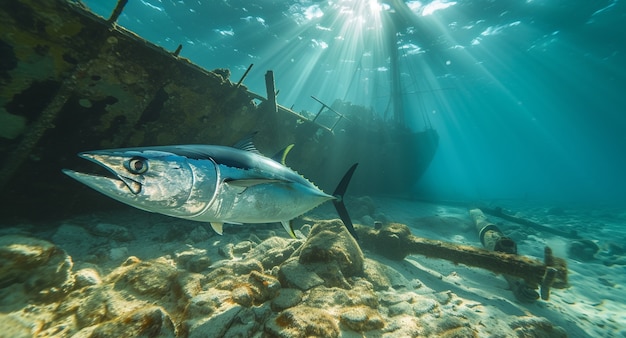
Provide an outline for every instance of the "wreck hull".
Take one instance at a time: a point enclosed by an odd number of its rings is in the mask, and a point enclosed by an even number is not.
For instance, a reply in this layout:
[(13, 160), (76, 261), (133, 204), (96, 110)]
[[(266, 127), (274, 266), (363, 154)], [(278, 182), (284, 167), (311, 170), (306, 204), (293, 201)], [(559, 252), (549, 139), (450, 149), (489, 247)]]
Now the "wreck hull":
[[(74, 156), (80, 151), (138, 146), (178, 144), (232, 144), (250, 132), (258, 131), (255, 142), (261, 151), (270, 154), (291, 143), (297, 145), (287, 158), (287, 164), (330, 193), (347, 168), (354, 162), (361, 163), (351, 185), (350, 192), (405, 192), (422, 174), (430, 162), (437, 146), (436, 131), (430, 129), (423, 132), (373, 131), (357, 125), (343, 127), (344, 132), (329, 132), (295, 114), (267, 110), (245, 86), (231, 83), (228, 70), (207, 71), (167, 50), (153, 44), (73, 3), (60, 0), (50, 1), (19, 0), (2, 2), (0, 9), (0, 56), (4, 60), (0, 72), (0, 200), (8, 215), (65, 216), (74, 212), (116, 206), (62, 176), (61, 169), (65, 167), (92, 170)], [(31, 213), (34, 205), (39, 212)]]

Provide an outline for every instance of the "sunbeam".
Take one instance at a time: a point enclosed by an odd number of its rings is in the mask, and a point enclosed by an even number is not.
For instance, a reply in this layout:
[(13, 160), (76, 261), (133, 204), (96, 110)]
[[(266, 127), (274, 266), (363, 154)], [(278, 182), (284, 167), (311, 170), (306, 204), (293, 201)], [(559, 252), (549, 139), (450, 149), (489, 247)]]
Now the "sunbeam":
[[(181, 42), (184, 46), (181, 54), (208, 68), (230, 68), (235, 82), (252, 62), (257, 75), (248, 77), (244, 85), (258, 93), (265, 93), (262, 73), (269, 69), (274, 70), (280, 103), (297, 111), (316, 112), (320, 107), (312, 95), (331, 105), (337, 99), (372, 108), (376, 115), (418, 131), (432, 125), (441, 136), (441, 146), (422, 184), (429, 184), (433, 190), (441, 191), (453, 186), (466, 186), (471, 177), (476, 181), (474, 190), (492, 191), (495, 196), (513, 191), (522, 196), (533, 190), (538, 194), (570, 189), (568, 181), (586, 182), (599, 169), (606, 178), (615, 174), (611, 161), (614, 155), (602, 155), (595, 149), (623, 149), (614, 145), (625, 143), (617, 126), (624, 123), (623, 116), (615, 112), (624, 98), (619, 92), (626, 79), (623, 63), (623, 30), (611, 29), (619, 20), (623, 2), (614, 1), (559, 3), (548, 1), (525, 1), (497, 2), (485, 0), (461, 1), (367, 0), (245, 2), (241, 1), (195, 2), (146, 0), (131, 3), (118, 22), (172, 50)], [(93, 1), (84, 1), (108, 15), (116, 1)], [(620, 192), (609, 182), (599, 184), (595, 177), (588, 190)], [(590, 119), (588, 113), (599, 109), (602, 117)], [(157, 30), (147, 30), (148, 23), (156, 24)], [(596, 163), (594, 169), (578, 163)], [(399, 109), (403, 117), (400, 122), (396, 116)], [(560, 168), (569, 168), (567, 176)]]

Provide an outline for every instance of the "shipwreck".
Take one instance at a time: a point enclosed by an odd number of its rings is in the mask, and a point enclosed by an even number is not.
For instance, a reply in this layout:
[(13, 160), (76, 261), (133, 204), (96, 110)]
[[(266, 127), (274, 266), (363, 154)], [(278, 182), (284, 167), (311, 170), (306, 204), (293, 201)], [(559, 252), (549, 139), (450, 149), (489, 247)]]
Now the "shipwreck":
[(76, 159), (75, 153), (86, 150), (154, 145), (195, 143), (230, 145), (251, 132), (256, 132), (255, 143), (260, 151), (270, 155), (290, 144), (295, 144), (287, 159), (288, 165), (327, 191), (335, 186), (344, 171), (354, 162), (361, 163), (350, 186), (350, 193), (379, 193), (406, 194), (428, 167), (438, 146), (438, 134), (431, 126), (414, 133), (396, 120), (390, 122), (378, 119), (367, 109), (340, 100), (328, 105), (320, 101), (320, 110), (307, 116), (277, 104), (272, 72), (266, 72), (267, 94), (250, 93), (241, 79), (232, 82), (228, 69), (206, 70), (179, 56), (180, 48), (170, 52), (115, 24), (125, 1), (121, 1), (109, 18), (99, 17), (76, 1), (58, 0), (48, 1), (18, 0), (3, 1), (0, 8), (0, 130), (0, 196), (6, 220), (18, 217), (46, 217), (61, 216), (115, 205), (67, 179), (60, 171), (64, 167), (82, 168), (86, 164)]

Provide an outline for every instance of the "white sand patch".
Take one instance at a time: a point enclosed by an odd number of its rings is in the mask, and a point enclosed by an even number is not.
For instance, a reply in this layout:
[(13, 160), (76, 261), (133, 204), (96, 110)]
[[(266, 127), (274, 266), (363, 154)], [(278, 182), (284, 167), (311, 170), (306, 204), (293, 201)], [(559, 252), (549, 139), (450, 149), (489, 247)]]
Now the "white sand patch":
[[(504, 278), (487, 270), (455, 264), (445, 260), (413, 255), (401, 261), (393, 261), (366, 250), (365, 257), (377, 261), (399, 273), (398, 283), (407, 285), (388, 291), (405, 297), (408, 292), (422, 298), (413, 305), (416, 312), (430, 317), (433, 304), (449, 304), (439, 306), (451, 315), (472, 319), (485, 325), (475, 327), (481, 337), (509, 332), (511, 328), (542, 317), (566, 330), (570, 337), (626, 337), (626, 267), (623, 255), (613, 243), (623, 244), (626, 237), (625, 212), (614, 209), (603, 210), (569, 209), (558, 215), (548, 213), (549, 205), (507, 202), (505, 209), (544, 225), (564, 230), (575, 230), (585, 239), (593, 241), (601, 249), (592, 259), (585, 261), (568, 258), (568, 252), (572, 239), (544, 232), (487, 215), (490, 221), (497, 225), (504, 234), (513, 237), (518, 246), (518, 253), (543, 260), (544, 245), (552, 247), (555, 255), (568, 259), (570, 288), (552, 290), (550, 299), (527, 303), (519, 302), (508, 288), (508, 284)], [(261, 240), (276, 235), (288, 238), (280, 224), (258, 225), (224, 225), (225, 236), (215, 235), (207, 224), (181, 220), (130, 209), (123, 207), (120, 212), (75, 217), (62, 222), (57, 233), (40, 235), (64, 249), (74, 259), (75, 271), (85, 268), (95, 269), (103, 276), (111, 272), (128, 256), (135, 256), (144, 261), (160, 258), (169, 259), (190, 270), (202, 271), (210, 264), (208, 271), (249, 258), (242, 254), (250, 243), (259, 244)], [(403, 199), (383, 197), (371, 197), (376, 211), (362, 218), (373, 221), (382, 220), (407, 224), (415, 236), (481, 247), (478, 236), (465, 207), (424, 203)], [(109, 224), (111, 228), (124, 227), (132, 236), (108, 236), (94, 227), (99, 224)], [(37, 237), (37, 227), (3, 228), (0, 234), (29, 232)], [(337, 218), (331, 207), (320, 207), (312, 213), (318, 217)], [(408, 318), (398, 317), (394, 325), (410, 320), (409, 326), (416, 324)], [(306, 235), (309, 229), (302, 229)]]
[[(541, 300), (528, 304), (518, 302), (510, 291), (504, 279), (488, 271), (450, 263), (446, 261), (418, 256), (412, 256), (404, 259), (416, 268), (405, 270), (407, 278), (418, 278), (431, 289), (438, 290), (449, 289), (460, 296), (480, 302), (485, 310), (494, 314), (503, 313), (514, 315), (528, 313), (543, 317), (564, 328), (571, 337), (601, 336), (606, 337), (626, 337), (626, 265), (606, 266), (599, 254), (595, 260), (583, 262), (568, 258), (568, 246), (572, 239), (541, 232), (488, 215), (489, 220), (496, 224), (505, 235), (511, 229), (523, 228), (528, 234), (523, 241), (518, 241), (518, 253), (542, 259), (545, 245), (552, 247), (555, 256), (567, 259), (569, 271), (569, 289), (553, 289), (549, 301)], [(525, 201), (516, 208), (514, 202), (507, 200), (507, 206), (513, 211), (538, 223), (549, 226), (561, 227), (565, 230), (573, 228), (584, 238), (598, 243), (601, 248), (604, 243), (621, 240), (622, 245), (626, 245), (626, 222), (617, 220), (624, 211), (609, 209), (604, 211), (584, 209), (567, 209), (563, 215), (547, 215), (546, 211), (551, 205), (529, 205)], [(454, 217), (471, 223), (466, 209), (400, 199), (372, 197), (376, 205), (391, 221), (405, 223), (411, 227), (414, 235), (462, 244), (481, 246), (477, 234), (465, 233), (451, 235), (441, 229), (416, 228), (412, 225), (419, 217)], [(455, 230), (465, 229), (457, 226)]]

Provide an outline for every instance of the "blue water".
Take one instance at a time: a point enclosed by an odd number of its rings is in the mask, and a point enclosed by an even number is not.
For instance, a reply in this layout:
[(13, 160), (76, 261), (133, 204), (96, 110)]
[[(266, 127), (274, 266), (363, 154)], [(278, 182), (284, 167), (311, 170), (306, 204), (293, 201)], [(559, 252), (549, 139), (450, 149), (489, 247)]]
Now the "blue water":
[[(626, 5), (620, 0), (434, 1), (392, 1), (387, 4), (375, 1), (197, 1), (141, 0), (128, 3), (118, 23), (169, 50), (184, 45), (180, 55), (207, 69), (230, 68), (233, 82), (238, 81), (250, 63), (256, 64), (245, 83), (252, 91), (265, 94), (263, 75), (268, 68), (275, 71), (279, 103), (297, 110), (317, 111), (318, 107), (310, 94), (330, 103), (337, 98), (372, 107), (383, 116), (389, 116), (390, 59), (388, 39), (393, 26), (398, 33), (397, 50), (403, 85), (403, 101), (409, 127), (422, 131), (426, 118), (440, 134), (440, 147), (431, 165), (416, 187), (416, 193), (425, 198), (465, 199), (520, 198), (583, 203), (626, 202), (626, 42)], [(112, 0), (83, 1), (94, 11), (108, 18), (116, 2)], [(395, 9), (396, 14), (390, 22), (382, 19)]]

